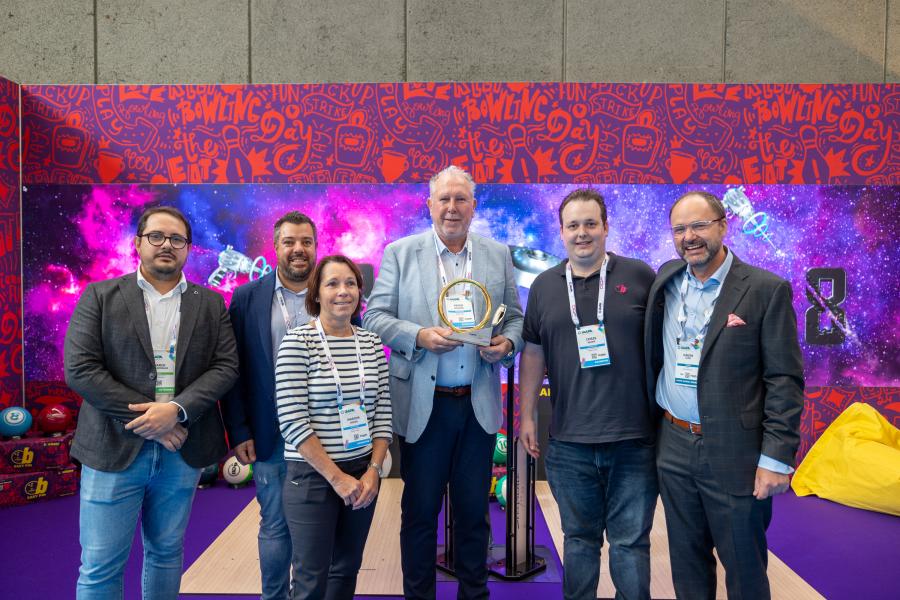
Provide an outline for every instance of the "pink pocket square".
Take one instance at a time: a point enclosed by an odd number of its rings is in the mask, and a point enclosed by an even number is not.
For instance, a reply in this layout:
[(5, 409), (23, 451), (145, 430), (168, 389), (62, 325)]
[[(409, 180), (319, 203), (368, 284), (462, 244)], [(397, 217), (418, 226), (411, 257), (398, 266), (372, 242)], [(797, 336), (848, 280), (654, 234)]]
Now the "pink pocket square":
[(726, 327), (732, 327), (745, 326), (746, 322), (736, 315), (732, 313), (728, 315)]

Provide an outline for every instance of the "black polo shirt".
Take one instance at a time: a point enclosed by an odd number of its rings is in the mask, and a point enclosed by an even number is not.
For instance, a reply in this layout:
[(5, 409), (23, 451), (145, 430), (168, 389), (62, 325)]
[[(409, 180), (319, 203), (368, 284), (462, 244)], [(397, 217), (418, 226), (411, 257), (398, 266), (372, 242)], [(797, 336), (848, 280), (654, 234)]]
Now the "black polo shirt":
[[(611, 365), (582, 369), (580, 365), (575, 328), (570, 314), (565, 273), (566, 261), (540, 274), (530, 287), (525, 315), (523, 337), (528, 342), (542, 346), (548, 371), (552, 403), (551, 437), (562, 441), (584, 443), (603, 443), (651, 436), (654, 429), (650, 420), (644, 370), (643, 329), (646, 304), (655, 273), (645, 262), (609, 254), (605, 300), (605, 325)], [(578, 316), (582, 326), (597, 324), (597, 301), (599, 286), (599, 270), (585, 278), (572, 275)]]

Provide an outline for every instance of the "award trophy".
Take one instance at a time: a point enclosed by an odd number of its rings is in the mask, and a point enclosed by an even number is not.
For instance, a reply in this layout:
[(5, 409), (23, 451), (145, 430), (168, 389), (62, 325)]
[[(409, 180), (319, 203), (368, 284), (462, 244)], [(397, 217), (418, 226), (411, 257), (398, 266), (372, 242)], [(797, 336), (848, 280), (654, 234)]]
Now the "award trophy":
[[(494, 311), (491, 297), (484, 285), (474, 280), (466, 278), (460, 278), (452, 281), (443, 287), (438, 298), (438, 312), (443, 323), (453, 331), (449, 338), (466, 343), (481, 346), (489, 346), (493, 330), (505, 319), (506, 305), (502, 304)], [(475, 322), (474, 305), (469, 298), (467, 301), (471, 307), (470, 319), (462, 319), (471, 323), (471, 326), (460, 326), (460, 321), (454, 322), (447, 310), (447, 295), (450, 290), (460, 284), (469, 284), (480, 291), (484, 299), (484, 312), (479, 321)], [(460, 305), (460, 310), (465, 313), (465, 305)]]

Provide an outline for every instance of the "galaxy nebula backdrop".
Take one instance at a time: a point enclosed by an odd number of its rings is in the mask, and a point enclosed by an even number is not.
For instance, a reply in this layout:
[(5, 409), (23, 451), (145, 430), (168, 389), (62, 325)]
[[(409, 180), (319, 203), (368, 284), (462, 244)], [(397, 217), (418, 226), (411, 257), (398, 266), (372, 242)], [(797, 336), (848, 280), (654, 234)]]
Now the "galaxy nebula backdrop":
[[(134, 271), (138, 263), (133, 244), (136, 224), (142, 209), (153, 204), (175, 205), (187, 215), (193, 227), (193, 245), (185, 270), (188, 279), (217, 289), (229, 300), (234, 287), (259, 274), (266, 264), (274, 266), (272, 227), (277, 218), (291, 209), (305, 212), (316, 222), (319, 233), (318, 257), (340, 252), (360, 263), (372, 264), (376, 275), (384, 247), (393, 240), (428, 229), (430, 221), (425, 202), (428, 185), (300, 185), (248, 184), (236, 185), (30, 185), (23, 189), (25, 365), (27, 381), (63, 380), (62, 348), (68, 320), (86, 284)], [(744, 201), (729, 213), (726, 243), (742, 260), (773, 271), (792, 283), (808, 385), (900, 386), (900, 268), (900, 229), (896, 216), (900, 208), (900, 187), (749, 185), (740, 189), (719, 184), (704, 189)], [(557, 217), (558, 203), (576, 185), (478, 185), (474, 231), (511, 245), (564, 258)], [(607, 249), (618, 254), (642, 259), (655, 269), (676, 256), (668, 227), (668, 211), (672, 201), (689, 188), (675, 185), (597, 185), (608, 205), (610, 231)], [(830, 345), (809, 344), (804, 315), (814, 306), (808, 295), (807, 270), (814, 268), (842, 269), (846, 274), (846, 297), (838, 307), (845, 312), (844, 342)], [(837, 291), (826, 287), (818, 290), (826, 299)], [(824, 329), (831, 327), (826, 313), (818, 320)], [(527, 300), (527, 287), (519, 287), (523, 305)]]

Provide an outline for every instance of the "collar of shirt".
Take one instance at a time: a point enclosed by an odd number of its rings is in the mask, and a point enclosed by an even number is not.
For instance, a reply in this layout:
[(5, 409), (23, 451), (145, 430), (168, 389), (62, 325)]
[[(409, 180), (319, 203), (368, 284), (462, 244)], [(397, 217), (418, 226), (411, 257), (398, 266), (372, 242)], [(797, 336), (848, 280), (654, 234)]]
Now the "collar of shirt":
[(437, 233), (433, 231), (434, 236), (441, 254), (442, 254), (446, 251), (449, 255), (456, 256), (465, 256), (468, 240), (468, 235), (463, 244), (462, 249), (457, 253), (452, 252), (441, 239)]
[(160, 294), (158, 290), (143, 276), (140, 268), (137, 269), (137, 285), (145, 292), (158, 299), (162, 299), (170, 297), (174, 295), (176, 291), (183, 294), (187, 287), (187, 282), (184, 274), (182, 271), (179, 283), (171, 290), (165, 294)]
[(294, 292), (288, 288), (284, 286), (278, 273), (276, 267), (276, 274), (275, 279), (276, 281), (275, 286), (275, 290), (282, 289), (287, 292), (296, 296), (299, 298), (307, 293), (308, 287), (303, 289), (299, 292)]
[(711, 276), (706, 282), (701, 282), (693, 274), (691, 266), (689, 264), (686, 271), (688, 278), (689, 286), (700, 289), (704, 289), (714, 285), (719, 285), (723, 282), (731, 268), (733, 261), (733, 255), (726, 247), (726, 257), (722, 264)]

